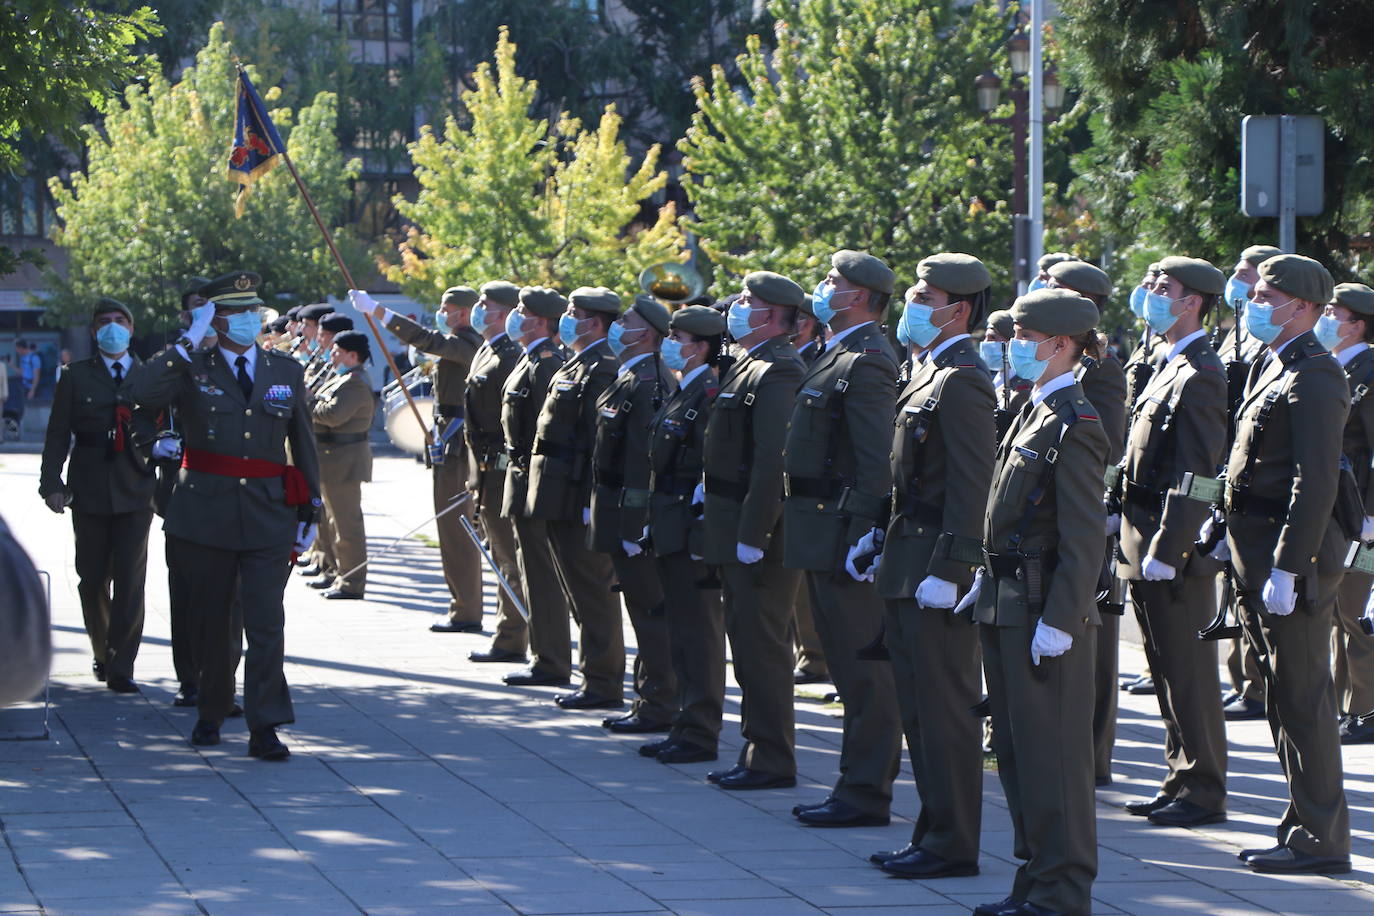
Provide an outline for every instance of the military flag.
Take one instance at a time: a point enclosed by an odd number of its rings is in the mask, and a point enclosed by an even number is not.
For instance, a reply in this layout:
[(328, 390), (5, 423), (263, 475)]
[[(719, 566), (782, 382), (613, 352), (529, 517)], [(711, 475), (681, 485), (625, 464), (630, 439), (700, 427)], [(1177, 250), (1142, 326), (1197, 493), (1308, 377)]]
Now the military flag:
[(245, 71), (241, 67), (238, 71), (235, 125), (235, 132), (230, 152), (227, 177), (239, 185), (235, 200), (235, 217), (242, 217), (247, 198), (256, 180), (274, 167), (287, 150), (260, 97)]

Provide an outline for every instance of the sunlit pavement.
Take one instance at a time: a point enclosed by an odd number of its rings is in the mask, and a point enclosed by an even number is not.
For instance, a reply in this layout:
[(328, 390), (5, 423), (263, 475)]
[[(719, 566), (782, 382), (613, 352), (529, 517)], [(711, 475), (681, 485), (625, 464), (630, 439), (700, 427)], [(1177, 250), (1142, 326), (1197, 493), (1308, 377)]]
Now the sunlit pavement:
[[(7, 857), (0, 864), (0, 913), (185, 914), (633, 913), (772, 914), (869, 911), (957, 913), (1006, 896), (1013, 872), (1010, 825), (994, 771), (986, 774), (981, 875), (919, 883), (888, 878), (865, 861), (869, 852), (906, 845), (916, 802), (906, 763), (890, 827), (852, 830), (807, 830), (789, 815), (794, 804), (821, 800), (838, 764), (839, 720), (818, 703), (798, 702), (799, 784), (796, 789), (732, 794), (706, 784), (707, 764), (668, 767), (636, 755), (637, 737), (611, 737), (600, 726), (601, 714), (563, 712), (552, 705), (553, 689), (504, 687), (498, 677), (511, 666), (470, 664), (467, 652), (489, 646), (489, 635), (430, 634), (426, 628), (443, 603), (437, 550), (412, 537), (372, 567), (366, 602), (326, 602), (294, 576), (288, 590), (287, 669), (298, 721), (281, 732), (293, 755), (285, 765), (248, 759), (243, 720), (226, 721), (221, 746), (200, 750), (186, 744), (196, 712), (173, 708), (163, 541), (156, 529), (150, 542), (147, 626), (136, 673), (142, 696), (115, 695), (93, 679), (76, 595), (70, 521), (47, 512), (36, 495), (37, 454), (0, 453), (0, 509), (41, 568), (52, 572), (55, 638), (49, 739), (0, 741), (0, 817)], [(1161, 774), (1162, 731), (1154, 698), (1123, 696), (1113, 785), (1098, 792), (1099, 875), (1094, 889), (1095, 913), (1374, 913), (1374, 746), (1345, 749), (1356, 871), (1350, 876), (1279, 878), (1252, 874), (1234, 859), (1240, 847), (1269, 846), (1287, 795), (1265, 722), (1231, 723), (1230, 822), (1195, 830), (1158, 828), (1120, 812), (1122, 802), (1152, 797)], [(369, 540), (376, 551), (431, 514), (429, 477), (413, 460), (382, 456), (365, 494)], [(0, 710), (0, 738), (41, 733), (42, 704)], [(728, 767), (738, 748), (737, 692), (732, 683), (721, 760)], [(1129, 644), (1122, 648), (1122, 671), (1138, 671), (1143, 655)]]

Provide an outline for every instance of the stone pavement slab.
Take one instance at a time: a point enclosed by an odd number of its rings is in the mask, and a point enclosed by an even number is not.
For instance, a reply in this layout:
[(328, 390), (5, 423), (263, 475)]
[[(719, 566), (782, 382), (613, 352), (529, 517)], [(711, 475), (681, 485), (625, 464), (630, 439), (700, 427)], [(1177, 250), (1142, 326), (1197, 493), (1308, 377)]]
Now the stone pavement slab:
[[(37, 455), (0, 453), (0, 507), (38, 564), (53, 574), (56, 649), (49, 739), (0, 741), (0, 914), (369, 914), (373, 916), (604, 913), (748, 914), (962, 913), (1007, 893), (1013, 872), (1010, 819), (993, 769), (985, 774), (982, 874), (971, 878), (917, 883), (887, 877), (866, 863), (869, 852), (906, 845), (916, 798), (905, 761), (890, 827), (831, 831), (802, 828), (789, 816), (792, 805), (824, 797), (838, 762), (841, 732), (837, 711), (806, 699), (798, 702), (799, 785), (791, 790), (730, 794), (704, 783), (711, 764), (664, 766), (635, 754), (640, 738), (605, 734), (598, 715), (559, 711), (548, 688), (506, 688), (498, 679), (510, 666), (470, 663), (465, 656), (490, 641), (486, 635), (430, 634), (426, 627), (445, 602), (436, 549), (415, 538), (374, 563), (366, 602), (323, 602), (295, 576), (287, 590), (287, 670), (298, 722), (282, 730), (293, 759), (275, 766), (248, 759), (243, 720), (226, 721), (222, 746), (195, 750), (187, 742), (195, 711), (174, 708), (161, 532), (150, 543), (147, 624), (137, 670), (142, 696), (116, 696), (92, 679), (75, 587), (70, 520), (48, 513), (36, 498)], [(1119, 810), (1123, 802), (1152, 796), (1160, 778), (1163, 731), (1153, 698), (1123, 695), (1113, 785), (1098, 791), (1099, 875), (1094, 888), (1094, 913), (1374, 913), (1374, 746), (1345, 749), (1357, 870), (1351, 876), (1286, 878), (1253, 874), (1234, 860), (1243, 845), (1268, 845), (1285, 802), (1284, 782), (1264, 722), (1229, 723), (1232, 774), (1229, 822), (1194, 830), (1158, 829)], [(370, 544), (375, 553), (430, 513), (429, 479), (415, 461), (380, 456), (364, 496)], [(0, 739), (41, 729), (41, 704), (0, 710)], [(739, 749), (738, 693), (732, 682), (720, 760), (728, 765)], [(1139, 670), (1141, 652), (1123, 644), (1122, 671)]]

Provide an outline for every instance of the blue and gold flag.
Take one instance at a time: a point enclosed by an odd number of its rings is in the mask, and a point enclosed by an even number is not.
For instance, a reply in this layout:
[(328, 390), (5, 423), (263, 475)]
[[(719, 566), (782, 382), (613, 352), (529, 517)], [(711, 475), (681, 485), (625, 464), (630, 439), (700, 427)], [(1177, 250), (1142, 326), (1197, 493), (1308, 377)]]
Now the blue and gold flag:
[(226, 177), (240, 185), (235, 200), (235, 217), (242, 217), (246, 199), (255, 181), (274, 167), (286, 148), (261, 99), (244, 70), (240, 68), (238, 72), (235, 129)]

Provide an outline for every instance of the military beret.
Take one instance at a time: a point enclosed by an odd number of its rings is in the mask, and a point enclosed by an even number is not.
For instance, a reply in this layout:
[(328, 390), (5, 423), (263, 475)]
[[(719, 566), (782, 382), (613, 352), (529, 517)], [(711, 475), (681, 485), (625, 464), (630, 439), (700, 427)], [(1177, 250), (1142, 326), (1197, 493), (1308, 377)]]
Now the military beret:
[(800, 308), (805, 301), (805, 292), (797, 283), (781, 275), (768, 271), (754, 271), (744, 276), (743, 285), (751, 295), (771, 305)]
[(519, 303), (525, 307), (526, 312), (541, 318), (556, 319), (563, 314), (567, 306), (567, 300), (555, 290), (543, 287), (525, 287), (519, 291)]
[(890, 295), (894, 291), (895, 276), (891, 268), (880, 259), (872, 255), (854, 250), (845, 249), (832, 254), (831, 263), (844, 277), (857, 285), (870, 290)]
[(723, 314), (728, 312), (729, 308), (741, 297), (741, 293), (737, 292), (729, 294), (725, 297), (710, 304), (711, 308)]
[(1341, 306), (1361, 315), (1374, 315), (1374, 290), (1362, 283), (1347, 282), (1335, 285), (1331, 304)]
[(1171, 256), (1159, 261), (1159, 271), (1180, 281), (1184, 286), (1204, 294), (1219, 295), (1224, 292), (1227, 277), (1217, 268), (1206, 260), (1191, 257)]
[(333, 306), (326, 303), (318, 303), (304, 306), (298, 311), (298, 319), (303, 320), (318, 321), (325, 316), (333, 312), (334, 310)]
[(574, 307), (583, 309), (587, 311), (616, 315), (620, 314), (622, 302), (619, 295), (606, 287), (587, 287), (583, 286), (573, 290), (568, 299)]
[(1052, 336), (1076, 336), (1093, 329), (1099, 321), (1099, 311), (1094, 303), (1070, 290), (1045, 288), (1028, 293), (1015, 301), (1011, 310), (1011, 315), (1015, 323), (1023, 327)]
[(814, 304), (814, 296), (810, 293), (804, 293), (803, 301), (798, 307), (799, 311), (812, 318), (815, 319)]
[(1297, 254), (1279, 254), (1260, 263), (1258, 267), (1260, 278), (1273, 287), (1297, 299), (1324, 305), (1330, 301), (1333, 291), (1333, 279), (1325, 267), (1315, 260)]
[(326, 315), (319, 320), (319, 327), (323, 330), (336, 333), (350, 331), (354, 329), (354, 324), (353, 319), (347, 316), (334, 312)]
[(721, 312), (710, 306), (685, 306), (672, 313), (669, 323), (670, 328), (683, 331), (699, 338), (719, 336), (725, 332), (726, 321)]
[(1001, 337), (1005, 339), (1011, 339), (1014, 335), (1014, 319), (1010, 310), (999, 310), (991, 313), (988, 317), (986, 325)]
[(441, 305), (453, 304), (459, 307), (469, 307), (475, 304), (479, 298), (479, 292), (467, 286), (456, 286), (446, 289), (441, 298)]
[(131, 310), (123, 303), (115, 299), (108, 297), (102, 297), (97, 302), (92, 311), (92, 317), (112, 312), (122, 312), (130, 322), (133, 323), (133, 316)]
[(1155, 262), (1150, 264), (1147, 268), (1147, 273), (1154, 274), (1158, 274), (1160, 270), (1160, 266), (1158, 262)]
[(668, 309), (653, 296), (643, 295), (637, 295), (631, 306), (631, 310), (637, 313), (652, 327), (662, 335), (667, 335), (670, 325), (670, 315)]
[(508, 307), (514, 307), (521, 303), (521, 288), (510, 282), (497, 280), (484, 283), (480, 290), (481, 296)]
[(299, 314), (305, 306), (301, 304), (290, 307), (285, 314), (289, 320), (299, 320)]
[(1268, 259), (1284, 253), (1279, 248), (1267, 245), (1256, 245), (1246, 248), (1241, 255), (1241, 259), (1256, 267)]
[(917, 277), (931, 286), (955, 296), (965, 296), (979, 293), (991, 287), (991, 278), (988, 270), (978, 258), (967, 254), (946, 252), (933, 255), (921, 260), (917, 266)]
[(258, 274), (248, 271), (234, 271), (209, 281), (197, 291), (210, 302), (228, 307), (261, 306), (263, 302), (256, 293), (262, 279)]
[(1040, 271), (1048, 271), (1051, 266), (1060, 263), (1080, 260), (1074, 255), (1067, 252), (1052, 252), (1043, 254), (1037, 261), (1037, 269)]
[(279, 334), (285, 332), (290, 319), (287, 315), (282, 315), (268, 324), (268, 329), (273, 332)]
[(336, 335), (333, 340), (333, 344), (343, 349), (356, 353), (365, 358), (370, 357), (370, 342), (367, 335), (359, 331), (348, 330)]
[(1055, 262), (1048, 267), (1048, 273), (1061, 287), (1080, 293), (1092, 296), (1105, 297), (1110, 295), (1112, 288), (1111, 280), (1104, 271), (1092, 264), (1081, 260), (1074, 259)]

